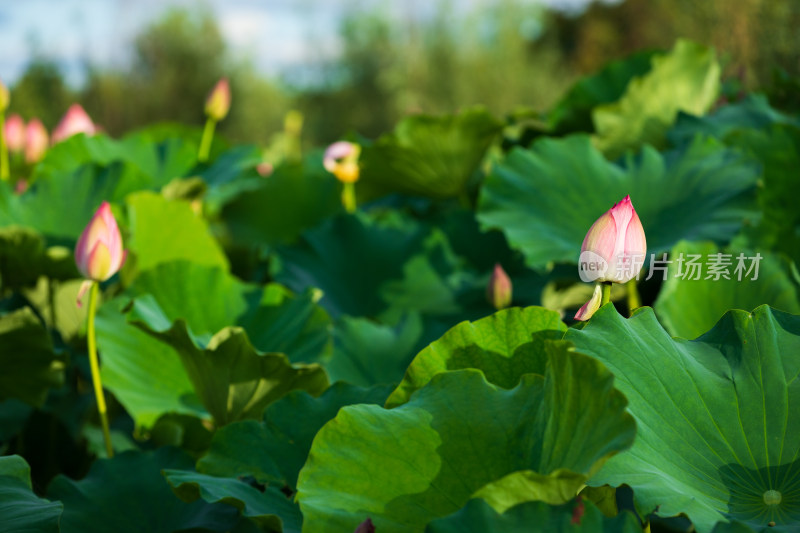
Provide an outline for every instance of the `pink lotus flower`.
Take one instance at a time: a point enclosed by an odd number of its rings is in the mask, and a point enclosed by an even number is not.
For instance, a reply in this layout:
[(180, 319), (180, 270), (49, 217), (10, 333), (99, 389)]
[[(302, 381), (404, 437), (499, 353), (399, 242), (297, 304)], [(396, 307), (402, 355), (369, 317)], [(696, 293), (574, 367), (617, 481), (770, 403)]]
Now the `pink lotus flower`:
[(507, 307), (511, 304), (513, 291), (512, 282), (500, 264), (495, 264), (494, 269), (487, 287), (487, 299), (495, 308), (499, 310)]
[(323, 160), (324, 167), (343, 183), (355, 183), (359, 178), (359, 171), (358, 160), (360, 153), (360, 145), (344, 141), (339, 141), (332, 144), (326, 149)]
[(575, 320), (584, 321), (588, 320), (600, 307), (602, 298), (602, 289), (600, 284), (596, 284), (592, 297), (588, 302), (581, 307), (574, 317)]
[(97, 132), (97, 128), (83, 108), (78, 104), (72, 104), (68, 110), (54, 130), (52, 134), (52, 140), (53, 144), (60, 142), (74, 135), (81, 133), (88, 135), (93, 135)]
[(5, 122), (4, 129), (4, 133), (6, 144), (10, 152), (21, 152), (25, 145), (25, 124), (22, 118), (17, 114), (11, 114)]
[(122, 239), (115, 219), (108, 202), (103, 202), (81, 235), (75, 249), (75, 258), (79, 270), (87, 279), (95, 281), (105, 281), (115, 274), (122, 266), (126, 258), (127, 252), (122, 249)]
[(26, 138), (25, 145), (25, 159), (27, 163), (32, 164), (41, 160), (47, 149), (49, 141), (48, 132), (40, 120), (36, 119), (32, 119), (27, 125), (25, 133)]
[(590, 228), (583, 241), (579, 263), (579, 271), (582, 281), (606, 281), (624, 283), (637, 276), (644, 262), (646, 251), (646, 240), (641, 222), (628, 195), (598, 219)]
[(225, 118), (229, 111), (231, 103), (231, 96), (228, 78), (222, 78), (217, 83), (209, 94), (206, 101), (205, 108), (205, 112), (208, 117), (217, 122)]

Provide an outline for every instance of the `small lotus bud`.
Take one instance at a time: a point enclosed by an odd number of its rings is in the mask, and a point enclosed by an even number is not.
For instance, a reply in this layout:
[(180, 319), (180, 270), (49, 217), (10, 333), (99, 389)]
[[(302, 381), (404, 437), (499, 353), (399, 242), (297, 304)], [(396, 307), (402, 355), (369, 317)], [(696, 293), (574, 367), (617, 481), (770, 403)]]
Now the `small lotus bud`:
[(78, 104), (72, 104), (68, 110), (54, 130), (52, 134), (52, 140), (53, 144), (60, 142), (74, 135), (81, 133), (88, 135), (93, 135), (97, 132), (97, 128), (83, 108)]
[(503, 269), (500, 264), (496, 264), (487, 287), (487, 300), (498, 310), (506, 308), (511, 304), (513, 289), (511, 280)]
[(208, 117), (217, 122), (225, 118), (229, 112), (231, 101), (231, 96), (228, 78), (222, 78), (217, 83), (209, 94), (206, 101), (205, 108), (205, 112)]
[(22, 118), (17, 114), (11, 114), (5, 122), (4, 129), (6, 144), (10, 152), (17, 153), (23, 150), (25, 143), (25, 124)]
[(344, 141), (339, 141), (330, 145), (325, 152), (323, 162), (324, 167), (343, 183), (354, 183), (359, 179), (360, 171), (358, 163), (361, 147), (357, 144)]
[(628, 195), (595, 221), (587, 233), (582, 245), (579, 261), (579, 273), (582, 280), (587, 282), (596, 281), (607, 281), (624, 283), (637, 276), (644, 262), (646, 251), (646, 240), (641, 222)]
[(49, 142), (48, 133), (41, 121), (37, 119), (32, 119), (27, 125), (25, 133), (25, 159), (27, 163), (32, 164), (41, 160), (47, 150)]
[(127, 252), (123, 250), (121, 236), (115, 219), (108, 202), (103, 202), (81, 235), (75, 249), (75, 258), (79, 271), (88, 279), (96, 281), (105, 281), (115, 274), (122, 266), (126, 258)]
[(593, 294), (590, 300), (580, 308), (574, 317), (575, 320), (582, 321), (588, 320), (600, 307), (602, 299), (602, 289), (600, 284), (596, 284)]

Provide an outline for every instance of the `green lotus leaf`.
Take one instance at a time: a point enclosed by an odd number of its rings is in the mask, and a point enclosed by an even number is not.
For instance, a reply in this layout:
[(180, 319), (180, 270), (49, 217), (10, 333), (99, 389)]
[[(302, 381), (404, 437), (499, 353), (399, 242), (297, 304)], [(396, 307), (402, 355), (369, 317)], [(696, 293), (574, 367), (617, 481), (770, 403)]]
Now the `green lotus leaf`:
[(228, 269), (228, 262), (223, 251), (209, 231), (207, 223), (192, 210), (188, 202), (180, 200), (169, 200), (159, 194), (148, 191), (140, 191), (126, 197), (130, 236), (124, 243), (126, 249), (133, 253), (131, 265), (124, 270), (126, 283), (130, 283), (137, 273), (150, 269), (160, 264), (173, 261), (188, 260), (201, 265), (218, 266), (224, 269)]
[(713, 50), (702, 45), (680, 39), (668, 54), (653, 56), (651, 71), (631, 81), (621, 99), (613, 103), (598, 106), (593, 110), (592, 115), (596, 133), (595, 140), (596, 146), (611, 159), (617, 158), (629, 148), (637, 148), (645, 144), (663, 145), (666, 133), (680, 111), (701, 115), (708, 111), (717, 98), (720, 84), (720, 67)]
[(481, 369), (489, 383), (508, 389), (515, 387), (523, 375), (529, 373), (544, 375), (547, 358), (545, 346), (547, 340), (560, 339), (567, 329), (557, 312), (535, 307), (523, 308), (510, 308), (474, 322), (462, 322), (454, 327), (419, 353), (410, 364), (402, 381), (387, 401), (386, 407), (393, 407), (407, 402), (414, 392), (422, 387), (438, 374), (468, 368)]
[(228, 531), (238, 522), (238, 513), (234, 507), (222, 504), (211, 505), (202, 501), (183, 503), (172, 491), (160, 471), (166, 469), (192, 470), (193, 461), (189, 456), (176, 448), (164, 447), (154, 452), (144, 453), (130, 451), (117, 455), (112, 459), (96, 460), (84, 479), (75, 481), (63, 475), (56, 476), (48, 488), (47, 497), (63, 502), (64, 510), (60, 523), (60, 532), (65, 533), (106, 533), (110, 531), (121, 533), (167, 533), (192, 529), (202, 531)]
[[(792, 279), (788, 265), (771, 253), (741, 252), (730, 249), (720, 250), (712, 243), (695, 243), (681, 242), (673, 248), (670, 254), (666, 272), (654, 272), (654, 276), (666, 277), (654, 306), (660, 321), (671, 335), (693, 339), (712, 328), (728, 309), (752, 310), (765, 303), (786, 312), (800, 314), (799, 286)], [(719, 276), (712, 271), (714, 263), (708, 263), (715, 258), (721, 259), (720, 265), (727, 265)], [(699, 264), (702, 268), (696, 271), (686, 263), (695, 256), (700, 256)]]
[(637, 157), (628, 157), (623, 167), (606, 161), (585, 136), (578, 135), (560, 139), (541, 138), (528, 150), (514, 149), (485, 181), (479, 201), (478, 218), (485, 228), (499, 228), (505, 233), (510, 245), (523, 253), (529, 266), (542, 270), (556, 262), (577, 263), (582, 241), (594, 221), (625, 196), (629, 194), (645, 229), (649, 252), (667, 251), (681, 239), (726, 242), (740, 229), (743, 220), (756, 220), (755, 187), (760, 172), (757, 163), (738, 152), (724, 147), (717, 140), (698, 138), (684, 149), (662, 155), (646, 146)]
[[(635, 434), (634, 422), (625, 411), (625, 398), (612, 387), (613, 377), (603, 366), (585, 356), (569, 351), (568, 344), (554, 343), (545, 375), (526, 374), (515, 388), (509, 391), (488, 383), (481, 372), (473, 369), (439, 374), (401, 406), (391, 409), (365, 405), (345, 407), (316, 435), (308, 460), (299, 476), (297, 497), (305, 518), (305, 531), (352, 530), (369, 516), (377, 530), (385, 533), (422, 531), (428, 522), (458, 510), (477, 493), (503, 503), (525, 499), (507, 483), (488, 485), (515, 473), (529, 480), (528, 488), (537, 487), (528, 500), (541, 496), (558, 498), (550, 503), (564, 503), (561, 494), (575, 495), (586, 479), (610, 456), (629, 447)], [(546, 485), (559, 481), (552, 478), (561, 478), (560, 491)], [(538, 485), (533, 477), (542, 476)]]
[(277, 488), (269, 487), (262, 491), (237, 479), (209, 476), (190, 471), (167, 469), (163, 473), (176, 495), (184, 501), (188, 503), (201, 499), (209, 503), (221, 503), (233, 506), (241, 512), (243, 516), (255, 521), (261, 531), (292, 533), (299, 533), (302, 525), (302, 516), (298, 506)]
[(64, 382), (65, 354), (55, 352), (50, 335), (39, 319), (29, 307), (25, 307), (0, 316), (0, 366), (4, 370), (0, 374), (0, 400), (15, 398), (22, 400), (31, 405), (42, 407), (50, 388), (59, 388)]
[(371, 217), (361, 213), (354, 215), (341, 215), (327, 220), (320, 226), (305, 233), (300, 244), (293, 247), (284, 246), (277, 250), (283, 267), (276, 275), (276, 280), (296, 291), (301, 291), (310, 286), (320, 288), (324, 295), (320, 302), (336, 319), (342, 314), (373, 317), (385, 309), (386, 303), (380, 298), (379, 289), (388, 280), (401, 278), (403, 265), (408, 258), (421, 249), (427, 230), (424, 226), (404, 216)]
[(3, 531), (7, 533), (25, 533), (29, 532), (46, 533), (57, 533), (59, 529), (59, 520), (64, 506), (59, 502), (52, 502), (38, 497), (32, 491), (30, 472), (30, 468), (23, 458), (16, 455), (0, 457), (0, 516), (2, 520)]
[(466, 193), (466, 186), (473, 174), (478, 168), (489, 146), (501, 131), (502, 124), (483, 108), (472, 108), (455, 115), (434, 116), (422, 115), (409, 116), (400, 121), (393, 132), (378, 139), (375, 143), (364, 148), (361, 155), (362, 176), (356, 189), (362, 195), (365, 190), (374, 195), (379, 191), (396, 192), (440, 198), (457, 197)]
[(323, 169), (319, 156), (307, 159), (303, 164), (280, 164), (272, 174), (265, 178), (257, 176), (238, 182), (248, 182), (247, 194), (240, 194), (224, 206), (221, 215), (234, 241), (243, 244), (277, 244), (295, 241), (302, 232), (317, 225), (325, 219), (341, 210), (341, 202), (336, 179)]
[(554, 506), (538, 501), (526, 502), (499, 513), (481, 499), (472, 499), (461, 509), (452, 515), (432, 521), (425, 530), (426, 533), (482, 533), (491, 532), (516, 533), (529, 533), (533, 531), (540, 531), (550, 533), (584, 532), (599, 533), (641, 533), (641, 528), (634, 514), (625, 512), (613, 518), (606, 518), (591, 502), (576, 500), (562, 505)]
[(260, 483), (286, 485), (291, 490), (296, 490), (298, 474), (305, 463), (315, 435), (324, 424), (335, 417), (341, 407), (357, 404), (384, 404), (391, 387), (381, 386), (366, 389), (339, 382), (333, 385), (316, 399), (303, 391), (294, 391), (267, 408), (262, 422), (248, 421), (236, 422), (218, 430), (214, 436), (208, 453), (198, 461), (197, 467), (200, 472), (216, 476), (233, 477), (251, 476)]
[[(182, 363), (182, 357), (204, 353), (214, 335), (231, 326), (243, 328), (249, 339), (246, 344), (243, 332), (233, 334), (229, 328), (226, 335), (237, 338), (234, 344), (226, 343), (228, 351), (236, 346), (246, 350), (250, 363), (260, 366), (269, 360), (284, 372), (289, 367), (284, 355), (272, 354), (266, 360), (258, 359), (256, 352), (283, 352), (293, 360), (313, 361), (324, 358), (330, 349), (330, 322), (323, 310), (315, 304), (313, 293), (294, 296), (281, 285), (273, 284), (263, 287), (243, 283), (220, 268), (181, 261), (161, 264), (140, 274), (123, 295), (101, 307), (97, 321), (98, 343), (103, 362), (101, 370), (105, 384), (118, 398), (132, 415), (139, 427), (149, 427), (164, 413), (174, 412), (204, 416), (206, 412)], [(127, 323), (120, 312), (132, 298), (135, 302), (135, 317), (147, 325), (148, 332)], [(174, 328), (175, 336), (165, 341), (160, 334)], [(318, 375), (322, 370), (314, 370), (311, 374)], [(186, 352), (179, 356), (178, 347)], [(183, 327), (186, 335), (178, 332)]]
[(403, 317), (393, 326), (383, 324), (364, 318), (342, 316), (336, 323), (334, 330), (334, 344), (333, 355), (324, 365), (332, 381), (345, 381), (356, 385), (365, 386), (382, 383), (393, 384), (400, 382), (415, 352), (415, 347), (422, 333), (422, 322), (418, 314), (408, 314)]
[(592, 75), (583, 77), (575, 83), (550, 112), (548, 117), (553, 134), (564, 134), (581, 131), (586, 132), (594, 132), (594, 126), (592, 122), (592, 110), (599, 105), (615, 102), (622, 97), (631, 79), (645, 74), (651, 70), (654, 52), (644, 51), (632, 55), (622, 60), (610, 62), (597, 73)]
[[(630, 319), (624, 319), (610, 306), (603, 306), (581, 330), (570, 329), (564, 337), (575, 343), (577, 349), (598, 359), (615, 374), (617, 386), (630, 401), (629, 409), (639, 428), (633, 448), (612, 458), (591, 481), (592, 485), (631, 485), (640, 506), (665, 517), (685, 513), (699, 533), (710, 532), (717, 522), (738, 520), (760, 531), (792, 531), (800, 520), (800, 493), (796, 490), (800, 473), (800, 420), (795, 416), (800, 406), (800, 318), (762, 306), (751, 313), (736, 310), (728, 312), (713, 329), (693, 341), (671, 338), (656, 319), (651, 308), (643, 308)], [(766, 527), (773, 520), (777, 527)]]

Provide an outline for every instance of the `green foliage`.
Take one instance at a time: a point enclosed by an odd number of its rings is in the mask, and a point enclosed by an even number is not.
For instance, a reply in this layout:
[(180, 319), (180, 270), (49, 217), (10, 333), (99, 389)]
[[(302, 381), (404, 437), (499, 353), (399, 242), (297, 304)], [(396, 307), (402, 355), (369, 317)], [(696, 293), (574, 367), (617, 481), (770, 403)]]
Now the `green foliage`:
[(787, 532), (800, 520), (800, 504), (795, 491), (800, 468), (796, 453), (800, 448), (800, 427), (793, 415), (800, 406), (800, 382), (795, 378), (800, 370), (800, 323), (797, 317), (762, 306), (752, 312), (730, 310), (713, 329), (693, 341), (671, 339), (647, 307), (626, 321), (608, 305), (599, 310), (583, 330), (569, 330), (565, 338), (575, 343), (577, 349), (600, 360), (616, 375), (617, 385), (630, 402), (629, 409), (640, 429), (633, 447), (608, 461), (600, 473), (591, 480), (591, 484), (631, 485), (641, 507), (667, 517), (685, 512), (699, 532), (709, 532), (718, 521), (738, 520), (758, 529), (773, 521)]

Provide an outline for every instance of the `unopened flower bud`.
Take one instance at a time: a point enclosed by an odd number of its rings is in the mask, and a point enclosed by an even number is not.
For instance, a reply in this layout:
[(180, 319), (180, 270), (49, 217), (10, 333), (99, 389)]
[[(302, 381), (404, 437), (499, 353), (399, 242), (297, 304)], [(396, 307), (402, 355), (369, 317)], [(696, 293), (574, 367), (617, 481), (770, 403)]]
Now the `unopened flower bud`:
[(503, 309), (511, 305), (513, 290), (511, 280), (503, 269), (500, 264), (496, 264), (487, 287), (487, 298), (490, 304), (498, 310)]

